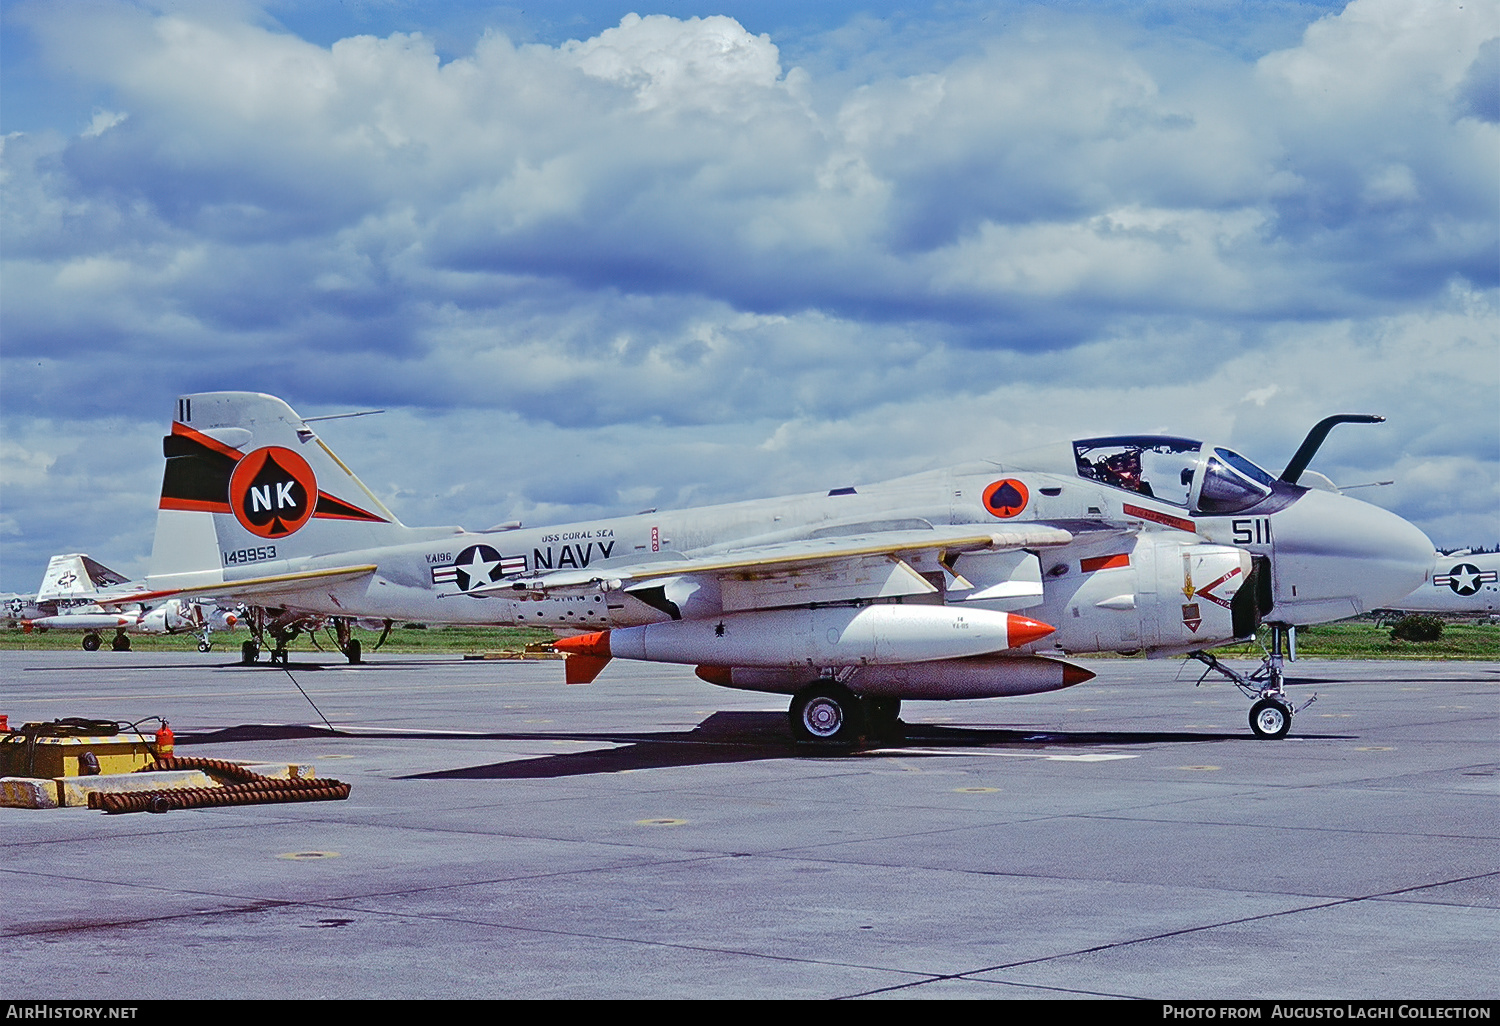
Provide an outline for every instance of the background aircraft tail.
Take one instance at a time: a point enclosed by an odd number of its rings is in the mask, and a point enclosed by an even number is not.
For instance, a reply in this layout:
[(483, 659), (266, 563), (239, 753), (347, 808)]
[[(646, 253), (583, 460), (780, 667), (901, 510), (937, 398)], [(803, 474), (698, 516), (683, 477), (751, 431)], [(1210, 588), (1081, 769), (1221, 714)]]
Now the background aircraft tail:
[(453, 532), (449, 529), (415, 531), (404, 526), (284, 401), (270, 395), (246, 392), (216, 392), (179, 396), (171, 431), (164, 440), (165, 468), (148, 582), (153, 589), (201, 587), (231, 580), (285, 573), (293, 567), (286, 561), (384, 546)]
[(83, 554), (55, 554), (50, 560), (37, 594), (37, 600), (79, 599), (91, 596), (101, 589), (124, 583), (127, 578)]

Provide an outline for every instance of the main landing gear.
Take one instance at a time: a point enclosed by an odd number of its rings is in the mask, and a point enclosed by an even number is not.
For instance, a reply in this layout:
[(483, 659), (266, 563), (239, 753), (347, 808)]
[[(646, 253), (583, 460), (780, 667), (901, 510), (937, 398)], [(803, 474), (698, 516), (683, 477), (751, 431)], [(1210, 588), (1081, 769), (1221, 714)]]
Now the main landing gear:
[[(283, 612), (273, 616), (263, 609), (253, 608), (246, 611), (246, 623), (253, 637), (241, 644), (241, 664), (255, 665), (268, 639), (275, 644), (269, 654), (270, 663), (286, 666), (288, 658), (288, 645), (305, 630), (315, 646), (322, 650), (323, 646), (318, 643), (316, 632), (324, 622), (321, 617), (304, 617)], [(327, 624), (329, 635), (340, 653), (353, 665), (362, 663), (363, 644), (352, 632), (354, 621), (345, 617), (334, 617)], [(389, 636), (393, 623), (389, 619), (384, 621), (384, 629), (373, 648), (379, 649)]]
[(1195, 651), (1188, 654), (1207, 666), (1199, 683), (1211, 672), (1217, 672), (1230, 680), (1246, 696), (1255, 700), (1249, 714), (1249, 725), (1254, 735), (1261, 739), (1281, 739), (1289, 732), (1294, 712), (1303, 710), (1318, 698), (1316, 694), (1295, 710), (1284, 692), (1284, 671), (1283, 640), (1290, 650), (1294, 644), (1293, 626), (1282, 624), (1271, 624), (1272, 648), (1265, 656), (1259, 669), (1246, 676), (1225, 665), (1209, 652)]
[(302, 631), (301, 618), (296, 616), (270, 615), (265, 608), (253, 607), (247, 610), (246, 625), (253, 637), (241, 644), (241, 665), (255, 665), (268, 640), (274, 644), (269, 653), (269, 660), (272, 665), (280, 664), (286, 666), (288, 659), (288, 646)]
[[(102, 641), (100, 634), (94, 631), (90, 631), (84, 634), (81, 643), (83, 650), (93, 652), (101, 649)], [(123, 630), (119, 630), (111, 641), (110, 646), (111, 650), (118, 652), (131, 650), (131, 641)]]
[(344, 654), (350, 665), (361, 663), (362, 649), (361, 642), (352, 636), (352, 629), (348, 618), (338, 617), (333, 622), (335, 641), (340, 651)]
[(277, 664), (286, 665), (288, 658), (288, 645), (295, 637), (297, 632), (287, 633), (268, 631), (257, 640), (245, 640), (241, 646), (241, 664), (246, 666), (255, 665), (259, 660), (266, 634), (270, 635), (275, 644), (269, 652), (269, 661), (273, 666)]
[(875, 739), (895, 739), (901, 736), (900, 700), (857, 696), (842, 684), (832, 680), (820, 680), (804, 688), (794, 696), (789, 710), (792, 732), (798, 742), (833, 747), (849, 747)]

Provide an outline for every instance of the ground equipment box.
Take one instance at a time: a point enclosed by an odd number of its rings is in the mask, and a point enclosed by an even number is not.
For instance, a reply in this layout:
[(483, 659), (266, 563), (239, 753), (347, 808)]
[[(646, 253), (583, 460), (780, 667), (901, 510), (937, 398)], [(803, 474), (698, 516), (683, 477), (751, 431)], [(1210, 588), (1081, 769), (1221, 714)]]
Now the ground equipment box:
[(28, 735), (29, 724), (20, 731), (0, 736), (0, 776), (39, 778), (76, 777), (97, 774), (132, 773), (152, 763), (155, 758), (155, 742), (151, 736), (132, 732), (106, 736), (69, 736), (63, 737)]

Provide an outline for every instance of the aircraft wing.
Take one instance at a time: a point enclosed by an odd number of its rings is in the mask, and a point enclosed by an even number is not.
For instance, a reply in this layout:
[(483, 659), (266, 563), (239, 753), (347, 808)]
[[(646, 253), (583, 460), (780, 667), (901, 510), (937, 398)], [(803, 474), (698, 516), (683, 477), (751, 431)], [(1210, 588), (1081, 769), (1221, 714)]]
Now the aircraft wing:
[(292, 599), (311, 589), (371, 574), (378, 568), (375, 564), (362, 565), (300, 572), (136, 593), (112, 598), (95, 599), (100, 605), (109, 606), (139, 603), (156, 599), (190, 597), (242, 600), (260, 600), (270, 598)]
[(724, 608), (760, 608), (807, 602), (928, 594), (938, 591), (928, 575), (943, 574), (948, 591), (970, 590), (975, 587), (954, 569), (959, 558), (967, 555), (1013, 553), (1026, 549), (1070, 544), (1074, 535), (1060, 528), (1041, 525), (996, 532), (975, 524), (939, 528), (886, 531), (731, 548), (703, 555), (635, 561), (624, 559), (587, 568), (554, 571), (507, 579), (477, 591), (481, 594), (526, 593), (543, 595), (617, 588), (638, 594), (672, 579), (712, 579), (724, 593)]

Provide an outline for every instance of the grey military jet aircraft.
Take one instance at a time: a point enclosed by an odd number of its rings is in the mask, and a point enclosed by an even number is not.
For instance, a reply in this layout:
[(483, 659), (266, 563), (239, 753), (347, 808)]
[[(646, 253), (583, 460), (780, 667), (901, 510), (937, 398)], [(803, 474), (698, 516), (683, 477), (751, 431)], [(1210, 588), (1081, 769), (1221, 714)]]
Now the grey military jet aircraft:
[[(901, 700), (979, 698), (1045, 692), (1081, 683), (1095, 674), (1062, 657), (1103, 651), (1195, 656), (1228, 677), (1254, 701), (1249, 722), (1257, 737), (1281, 737), (1294, 711), (1283, 689), (1282, 639), (1292, 627), (1348, 617), (1407, 595), (1431, 572), (1433, 547), (1423, 533), (1394, 514), (1343, 495), (1298, 486), (1298, 478), (1335, 423), (1381, 419), (1339, 415), (1317, 425), (1282, 474), (1273, 475), (1231, 449), (1185, 438), (1146, 434), (1085, 438), (1020, 455), (826, 492), (529, 529), (513, 525), (484, 532), (404, 526), (284, 401), (261, 393), (225, 392), (182, 396), (164, 446), (166, 464), (148, 585), (162, 595), (208, 595), (262, 607), (277, 615), (547, 627), (558, 631), (569, 683), (592, 681), (614, 657), (696, 665), (700, 678), (727, 687), (790, 695), (792, 730), (801, 741), (844, 745), (895, 731)], [(1243, 675), (1217, 662), (1209, 648), (1252, 636), (1262, 622), (1272, 626), (1273, 648), (1256, 674)]]
[(1500, 553), (1472, 553), (1465, 550), (1446, 555), (1438, 554), (1432, 571), (1430, 584), (1391, 604), (1389, 608), (1396, 611), (1495, 616), (1500, 610)]
[(242, 610), (179, 598), (158, 599), (145, 604), (138, 596), (147, 589), (143, 582), (133, 582), (83, 553), (59, 554), (51, 557), (36, 597), (9, 596), (10, 617), (25, 631), (80, 631), (84, 651), (97, 651), (102, 645), (102, 635), (115, 631), (111, 646), (114, 651), (130, 651), (130, 634), (164, 635), (191, 634), (197, 638), (200, 652), (210, 652), (212, 631), (233, 631)]

